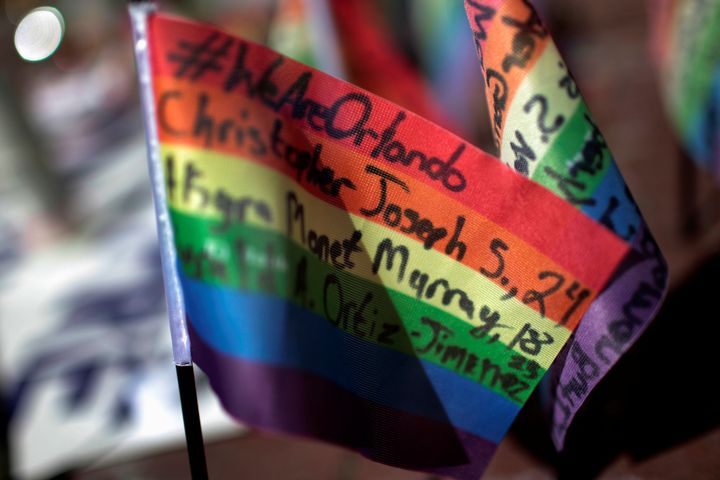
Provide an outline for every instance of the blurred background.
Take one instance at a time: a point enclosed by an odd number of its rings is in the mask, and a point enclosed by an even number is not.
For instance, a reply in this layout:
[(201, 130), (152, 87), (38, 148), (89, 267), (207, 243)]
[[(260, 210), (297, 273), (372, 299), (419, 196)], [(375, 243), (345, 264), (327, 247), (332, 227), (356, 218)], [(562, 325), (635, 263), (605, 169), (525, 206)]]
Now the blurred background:
[[(162, 287), (126, 3), (120, 0), (0, 0), (0, 396), (0, 478), (144, 479), (189, 477)], [(683, 148), (665, 109), (658, 56), (658, 16), (660, 0), (547, 0), (534, 2), (551, 30), (633, 194), (670, 264), (672, 286), (666, 304), (647, 332), (591, 396), (569, 433), (566, 452), (555, 454), (533, 398), (497, 454), (485, 478), (720, 478), (720, 415), (712, 388), (718, 373), (714, 349), (720, 330), (714, 299), (720, 284), (720, 183), (707, 168), (698, 167)], [(217, 24), (228, 31), (264, 43), (386, 97), (445, 126), (488, 151), (493, 151), (479, 67), (460, 0), (180, 0), (160, 3), (162, 9)], [(211, 478), (284, 479), (419, 479), (425, 476), (374, 464), (344, 450), (311, 442), (246, 430), (225, 417), (203, 377), (198, 376), (198, 391)], [(694, 332), (707, 343), (680, 341), (680, 332)]]

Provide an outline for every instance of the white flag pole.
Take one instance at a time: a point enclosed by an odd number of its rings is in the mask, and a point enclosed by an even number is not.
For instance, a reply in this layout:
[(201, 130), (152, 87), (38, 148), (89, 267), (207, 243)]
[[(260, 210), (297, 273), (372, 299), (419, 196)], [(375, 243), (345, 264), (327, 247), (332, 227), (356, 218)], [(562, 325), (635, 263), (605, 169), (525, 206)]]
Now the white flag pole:
[(156, 11), (156, 6), (150, 1), (130, 1), (128, 7), (132, 25), (136, 65), (138, 74), (140, 95), (146, 135), (147, 155), (161, 256), (162, 269), (172, 344), (173, 356), (176, 368), (192, 480), (204, 480), (208, 478), (203, 439), (197, 401), (197, 397), (182, 288), (177, 271), (177, 254), (175, 248), (173, 231), (167, 205), (165, 184), (160, 155), (158, 130), (156, 122), (148, 30), (148, 16)]

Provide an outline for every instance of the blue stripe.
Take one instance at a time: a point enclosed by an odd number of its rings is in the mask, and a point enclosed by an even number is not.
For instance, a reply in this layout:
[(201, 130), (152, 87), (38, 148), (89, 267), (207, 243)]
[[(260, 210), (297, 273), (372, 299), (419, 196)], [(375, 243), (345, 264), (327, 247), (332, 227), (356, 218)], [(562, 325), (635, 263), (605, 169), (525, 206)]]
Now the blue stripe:
[(496, 443), (502, 439), (519, 410), (519, 406), (481, 385), (442, 367), (356, 337), (335, 327), (321, 317), (286, 301), (260, 294), (239, 291), (200, 282), (181, 274), (189, 320), (201, 338), (215, 349), (223, 353), (249, 360), (298, 369), (327, 379), (363, 398), (394, 408), (439, 421), (450, 422), (454, 426)]
[(612, 221), (616, 234), (629, 242), (635, 238), (640, 230), (640, 226), (642, 222), (638, 209), (628, 196), (625, 184), (612, 156), (608, 154), (605, 159), (609, 164), (608, 169), (592, 196), (596, 201), (595, 205), (585, 206), (581, 209), (589, 216), (599, 222), (607, 211), (611, 203), (611, 197), (615, 197), (618, 203), (616, 207), (608, 217)]

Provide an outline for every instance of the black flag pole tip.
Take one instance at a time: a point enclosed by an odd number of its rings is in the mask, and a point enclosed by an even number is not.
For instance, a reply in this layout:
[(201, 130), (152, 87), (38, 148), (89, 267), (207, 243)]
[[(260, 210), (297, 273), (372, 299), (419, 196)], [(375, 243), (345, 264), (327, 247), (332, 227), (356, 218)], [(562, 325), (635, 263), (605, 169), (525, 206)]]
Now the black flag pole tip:
[(208, 480), (208, 475), (201, 424), (199, 414), (193, 364), (188, 365), (176, 365), (176, 369), (186, 438), (192, 480)]

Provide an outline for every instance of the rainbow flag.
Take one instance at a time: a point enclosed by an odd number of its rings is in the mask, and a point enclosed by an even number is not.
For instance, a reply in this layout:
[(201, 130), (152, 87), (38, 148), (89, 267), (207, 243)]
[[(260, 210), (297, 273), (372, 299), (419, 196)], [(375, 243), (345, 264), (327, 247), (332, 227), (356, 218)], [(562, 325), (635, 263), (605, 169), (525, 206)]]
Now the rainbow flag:
[(661, 84), (665, 106), (676, 133), (688, 153), (696, 163), (714, 172), (720, 181), (720, 48), (720, 1), (714, 0), (700, 2), (689, 0), (663, 0), (655, 3), (650, 7), (654, 17), (654, 48), (661, 72)]
[[(570, 77), (534, 13), (525, 2), (468, 2), (466, 6), (476, 42), (482, 55), (502, 162), (427, 120), (384, 99), (258, 45), (207, 26), (147, 11), (136, 44), (150, 57), (141, 70), (153, 162), (162, 167), (167, 210), (171, 223), (194, 360), (207, 374), (224, 407), (238, 419), (258, 427), (314, 437), (346, 446), (382, 463), (462, 478), (478, 478), (525, 401), (562, 351), (554, 406), (577, 402), (637, 336), (657, 308), (664, 290), (664, 263)], [(583, 374), (584, 389), (568, 390), (566, 375)]]

